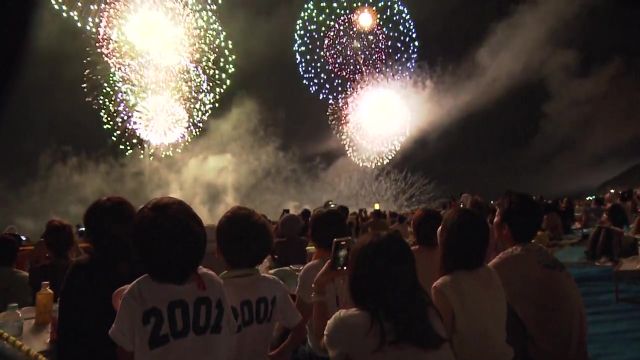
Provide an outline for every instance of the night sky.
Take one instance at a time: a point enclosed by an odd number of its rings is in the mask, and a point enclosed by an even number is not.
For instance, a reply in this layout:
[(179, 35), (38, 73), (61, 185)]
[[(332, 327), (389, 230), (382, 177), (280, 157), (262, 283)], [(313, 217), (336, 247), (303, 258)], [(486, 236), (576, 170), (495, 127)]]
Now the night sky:
[[(494, 196), (509, 188), (553, 195), (587, 190), (640, 161), (640, 2), (635, 0), (550, 0), (573, 3), (574, 11), (542, 41), (546, 51), (535, 64), (526, 66), (502, 92), (451, 118), (433, 134), (427, 131), (402, 150), (391, 166), (431, 178), (452, 194), (467, 191)], [(3, 2), (1, 11), (4, 46), (0, 82), (0, 166), (3, 170), (2, 181), (7, 189), (14, 189), (40, 176), (38, 172), (41, 155), (47, 153), (63, 158), (82, 154), (97, 159), (120, 156), (109, 142), (109, 134), (103, 130), (97, 112), (87, 103), (82, 89), (85, 49), (92, 44), (74, 24), (58, 15), (48, 1), (15, 0)], [(344, 155), (344, 151), (334, 138), (326, 119), (326, 104), (308, 92), (300, 79), (292, 48), (295, 23), (304, 3), (300, 0), (226, 0), (222, 7), (221, 21), (237, 52), (236, 73), (219, 109), (212, 116), (212, 120), (229, 110), (235, 99), (242, 97), (254, 98), (264, 112), (264, 127), (277, 137), (284, 151), (296, 151), (306, 161), (332, 162)], [(476, 63), (486, 41), (500, 29), (507, 33), (518, 25), (509, 23), (509, 19), (547, 1), (532, 2), (499, 0), (405, 0), (416, 23), (420, 45), (420, 68), (438, 84), (459, 84), (483, 71)], [(526, 43), (528, 31), (524, 31), (522, 41)], [(535, 31), (536, 23), (526, 25)]]

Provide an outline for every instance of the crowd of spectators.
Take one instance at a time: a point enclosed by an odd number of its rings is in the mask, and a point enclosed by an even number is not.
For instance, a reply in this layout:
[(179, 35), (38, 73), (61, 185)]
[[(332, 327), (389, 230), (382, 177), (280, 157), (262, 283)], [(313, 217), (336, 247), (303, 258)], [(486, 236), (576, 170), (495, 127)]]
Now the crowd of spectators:
[[(60, 219), (50, 220), (33, 252), (27, 273), (15, 268), (22, 238), (14, 230), (0, 234), (0, 311), (10, 303), (31, 306), (42, 281), (49, 281), (59, 304), (57, 335), (52, 350), (57, 359), (310, 359), (587, 359), (585, 310), (576, 283), (550, 249), (576, 237), (586, 243), (586, 257), (601, 264), (617, 261), (628, 252), (624, 242), (626, 234), (637, 234), (636, 205), (634, 193), (575, 202), (568, 199), (548, 202), (525, 194), (511, 193), (492, 203), (467, 193), (436, 208), (423, 208), (404, 213), (360, 209), (356, 212), (329, 201), (315, 210), (303, 209), (298, 215), (285, 210), (276, 222), (246, 207), (233, 207), (214, 225), (206, 225), (188, 204), (172, 197), (156, 198), (137, 210), (121, 196), (98, 199), (85, 211), (82, 251), (72, 225)], [(346, 269), (336, 269), (332, 249), (335, 239), (351, 237), (351, 248)]]

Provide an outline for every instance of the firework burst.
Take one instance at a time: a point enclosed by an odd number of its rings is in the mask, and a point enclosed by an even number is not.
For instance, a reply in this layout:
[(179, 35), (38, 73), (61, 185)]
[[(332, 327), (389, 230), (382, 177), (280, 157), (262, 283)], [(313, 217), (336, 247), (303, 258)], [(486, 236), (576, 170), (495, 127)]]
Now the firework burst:
[(417, 56), (417, 39), (414, 24), (407, 9), (400, 0), (382, 0), (375, 2), (360, 0), (338, 0), (330, 2), (322, 0), (310, 0), (304, 7), (296, 26), (294, 50), (303, 82), (309, 87), (310, 91), (330, 100), (335, 100), (350, 89), (351, 85), (364, 75), (381, 72), (382, 70), (400, 73), (410, 73), (414, 69)]
[(212, 109), (217, 106), (221, 95), (230, 83), (230, 75), (234, 72), (232, 47), (215, 15), (216, 7), (213, 1), (182, 0), (108, 0), (102, 8), (100, 25), (96, 35), (97, 53), (89, 58), (85, 85), (90, 97), (99, 108), (105, 128), (112, 132), (112, 140), (128, 155), (136, 151), (149, 156), (170, 156), (199, 134)]
[(409, 100), (410, 96), (406, 92), (408, 80), (400, 78), (387, 77), (379, 75), (368, 78), (356, 84), (350, 92), (338, 101), (332, 103), (329, 109), (329, 119), (334, 131), (344, 146), (349, 157), (356, 163), (361, 166), (373, 168), (389, 163), (395, 156), (404, 142), (410, 135), (415, 121), (412, 106)]

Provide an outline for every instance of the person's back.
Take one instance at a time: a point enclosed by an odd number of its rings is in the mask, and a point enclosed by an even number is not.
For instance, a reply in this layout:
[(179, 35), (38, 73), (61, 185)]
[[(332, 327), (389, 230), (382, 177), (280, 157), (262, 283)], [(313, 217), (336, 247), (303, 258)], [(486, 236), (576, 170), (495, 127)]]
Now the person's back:
[[(350, 291), (355, 307), (347, 310), (340, 310), (329, 319), (324, 330), (323, 346), (327, 349), (331, 359), (350, 359), (354, 360), (421, 359), (452, 360), (454, 357), (439, 315), (418, 280), (412, 254), (408, 245), (397, 231), (384, 234), (376, 234), (360, 239), (353, 250), (347, 268)], [(324, 293), (329, 280), (340, 275), (329, 267), (325, 267), (315, 280), (317, 292)], [(326, 302), (320, 301), (314, 304), (314, 310), (326, 310)], [(322, 324), (324, 318), (320, 316), (316, 319)]]
[(550, 241), (562, 241), (564, 234), (564, 230), (562, 220), (556, 211), (552, 211), (544, 216), (542, 227), (549, 235)]
[[(273, 242), (273, 236), (270, 225), (255, 211), (242, 207), (234, 207), (222, 216), (218, 224), (217, 235), (220, 253), (226, 265), (226, 271), (221, 276), (237, 326), (235, 330), (235, 347), (232, 358), (236, 360), (257, 360), (272, 357), (290, 357), (294, 346), (298, 344), (304, 336), (304, 330), (301, 322), (302, 318), (289, 295), (289, 291), (280, 280), (269, 275), (261, 275), (256, 268), (270, 253)], [(271, 353), (270, 345), (277, 323), (286, 329), (297, 329), (293, 331), (297, 338), (287, 342)], [(300, 229), (295, 229), (296, 234)]]
[[(448, 344), (442, 346), (438, 349), (432, 350), (427, 350), (407, 344), (395, 345), (387, 345), (379, 349), (380, 325), (374, 321), (367, 312), (354, 308), (337, 312), (328, 323), (325, 333), (325, 340), (329, 349), (340, 349), (340, 352), (333, 352), (331, 359), (372, 360), (402, 360), (406, 359), (417, 360), (453, 360), (454, 356)], [(431, 322), (441, 335), (445, 336), (439, 316), (435, 310), (431, 309), (429, 315)], [(393, 336), (391, 327), (387, 324), (384, 328), (388, 335)]]
[(206, 233), (202, 221), (189, 205), (175, 198), (164, 197), (151, 200), (136, 213), (133, 231), (133, 249), (138, 256), (147, 274), (139, 278), (125, 291), (109, 335), (119, 347), (119, 357), (126, 359), (177, 359), (183, 357), (194, 360), (217, 359), (230, 359), (234, 347), (233, 342), (236, 326), (220, 277), (200, 266), (206, 247)]
[(60, 293), (57, 350), (57, 358), (74, 360), (87, 359), (116, 359), (116, 345), (109, 337), (108, 332), (117, 314), (112, 306), (112, 295), (115, 290), (135, 280), (136, 274), (130, 259), (130, 239), (135, 211), (134, 207), (125, 199), (118, 197), (108, 197), (97, 200), (87, 209), (83, 220), (87, 230), (87, 239), (92, 247), (87, 256), (77, 260), (70, 266)]
[[(335, 209), (321, 210), (315, 211), (310, 220), (310, 233), (311, 241), (316, 249), (314, 259), (305, 265), (299, 275), (298, 286), (296, 290), (296, 306), (307, 321), (308, 343), (304, 350), (310, 352), (317, 357), (326, 357), (326, 352), (320, 347), (320, 340), (323, 334), (315, 332), (312, 305), (315, 301), (313, 285), (316, 278), (331, 256), (331, 250), (334, 239), (349, 235), (349, 230), (345, 221), (341, 214)], [(325, 296), (329, 314), (330, 316), (342, 308), (348, 308), (352, 305), (347, 282), (338, 279), (327, 286)]]
[(497, 274), (484, 263), (489, 242), (489, 229), (486, 219), (476, 212), (468, 209), (459, 208), (449, 211), (445, 216), (438, 234), (441, 251), (441, 272), (443, 276), (435, 282), (432, 288), (432, 299), (442, 315), (445, 328), (450, 336), (453, 350), (458, 360), (484, 359), (499, 360), (512, 360), (513, 351), (506, 341), (507, 305), (504, 291)]
[(418, 278), (423, 288), (428, 292), (439, 277), (440, 263), (440, 252), (438, 247), (424, 247), (419, 246), (411, 248), (416, 262), (416, 267), (418, 274)]
[(180, 285), (155, 282), (149, 275), (144, 275), (131, 284), (124, 294), (115, 321), (109, 334), (120, 347), (135, 354), (135, 359), (198, 359), (230, 359), (233, 348), (233, 338), (236, 328), (222, 283), (219, 277), (209, 270), (200, 267), (197, 272), (197, 276)]
[(503, 252), (491, 263), (491, 267), (496, 270), (502, 282), (510, 306), (524, 324), (529, 338), (527, 345), (530, 356), (534, 359), (583, 359), (585, 354), (580, 353), (584, 350), (584, 334), (580, 334), (581, 329), (586, 329), (586, 320), (580, 293), (575, 281), (562, 264), (544, 248), (535, 244), (528, 244), (524, 246), (513, 247)]
[(108, 337), (108, 332), (115, 318), (116, 313), (112, 306), (112, 293), (120, 287), (134, 280), (128, 271), (121, 273), (115, 272), (115, 266), (107, 259), (89, 255), (88, 257), (78, 260), (72, 264), (66, 277), (61, 291), (60, 298), (57, 351), (59, 359), (116, 359), (116, 344)]
[(411, 248), (415, 258), (418, 278), (422, 286), (428, 294), (433, 284), (439, 277), (440, 267), (440, 252), (437, 239), (437, 231), (442, 221), (442, 217), (439, 211), (427, 208), (424, 208), (417, 211), (412, 222), (412, 228), (415, 238), (417, 246)]
[(19, 248), (19, 242), (15, 234), (9, 234), (5, 233), (0, 236), (0, 312), (4, 312), (9, 304), (16, 303), (21, 307), (30, 305), (32, 300), (31, 295), (31, 291), (29, 285), (29, 275), (25, 272), (14, 268), (17, 259)]
[(240, 271), (230, 271), (222, 274), (225, 290), (233, 313), (236, 318), (237, 325), (235, 342), (236, 347), (232, 358), (240, 360), (267, 359), (272, 338), (277, 323), (288, 329), (292, 329), (300, 323), (301, 317), (291, 299), (288, 290), (277, 278), (267, 275), (260, 275), (256, 269), (254, 272)]
[(303, 221), (298, 215), (288, 214), (281, 218), (277, 227), (276, 235), (276, 239), (273, 245), (272, 257), (275, 267), (286, 267), (292, 265), (304, 265), (307, 261), (307, 253), (306, 248), (309, 242), (304, 238), (299, 236), (300, 232), (304, 225)]
[(71, 264), (70, 254), (71, 250), (75, 244), (75, 240), (72, 225), (61, 220), (53, 219), (48, 221), (42, 236), (46, 247), (51, 259), (49, 262), (31, 268), (29, 275), (30, 284), (35, 301), (35, 294), (41, 289), (41, 283), (46, 281), (50, 283), (50, 287), (54, 294), (54, 301), (58, 300), (64, 279)]
[(433, 284), (433, 292), (438, 292), (448, 299), (453, 310), (454, 316), (453, 330), (451, 334), (451, 342), (457, 359), (461, 360), (470, 359), (510, 359), (512, 352), (506, 343), (506, 326), (507, 305), (504, 291), (498, 277), (493, 270), (485, 265), (477, 269), (470, 271), (461, 270), (444, 276)]
[(304, 265), (307, 261), (307, 250), (308, 242), (305, 238), (297, 237), (295, 238), (287, 238), (277, 239), (274, 241), (273, 258), (275, 267), (284, 267), (294, 265)]
[(509, 305), (508, 338), (515, 351), (517, 359), (550, 360), (570, 359), (579, 360), (587, 360), (586, 335), (586, 317), (580, 293), (574, 280), (562, 264), (544, 248), (531, 242), (539, 228), (542, 218), (542, 213), (539, 206), (530, 196), (523, 194), (509, 194), (501, 202), (494, 226), (494, 234), (507, 249), (489, 264), (500, 277)]

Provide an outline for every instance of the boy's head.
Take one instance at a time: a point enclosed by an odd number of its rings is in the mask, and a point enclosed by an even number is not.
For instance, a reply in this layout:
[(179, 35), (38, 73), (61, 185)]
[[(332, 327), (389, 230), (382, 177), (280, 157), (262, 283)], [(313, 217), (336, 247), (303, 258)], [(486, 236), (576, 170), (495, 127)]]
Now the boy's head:
[(203, 222), (190, 206), (181, 200), (169, 197), (162, 197), (152, 200), (140, 209), (135, 216), (133, 245), (146, 271), (153, 280), (161, 283), (184, 284), (197, 269), (203, 258), (206, 246), (206, 234)]
[(245, 207), (234, 207), (224, 214), (217, 225), (216, 234), (219, 254), (223, 257), (228, 268), (233, 269), (253, 268), (261, 264), (264, 260), (271, 252), (273, 244), (273, 233), (271, 225), (259, 214), (253, 210)]
[(310, 237), (317, 249), (331, 250), (334, 239), (349, 236), (350, 232), (346, 220), (338, 210), (334, 209), (320, 209), (315, 211), (310, 220)]

